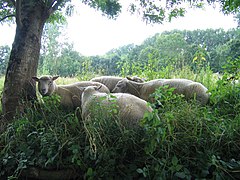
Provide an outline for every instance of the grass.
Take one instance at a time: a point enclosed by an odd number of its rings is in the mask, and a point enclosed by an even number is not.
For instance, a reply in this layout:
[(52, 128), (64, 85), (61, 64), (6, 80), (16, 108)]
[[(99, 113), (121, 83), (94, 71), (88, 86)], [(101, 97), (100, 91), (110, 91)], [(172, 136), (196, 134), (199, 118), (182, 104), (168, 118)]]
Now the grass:
[(70, 78), (69, 77), (63, 78), (64, 77), (59, 77), (56, 81), (57, 84), (63, 84), (63, 85), (77, 82), (79, 81), (78, 78), (74, 77)]
[[(161, 97), (161, 108), (155, 109), (153, 113), (147, 114), (140, 124), (141, 128), (137, 131), (127, 127), (121, 126), (117, 119), (113, 121), (99, 114), (99, 118), (89, 122), (83, 122), (79, 116), (79, 110), (72, 112), (67, 112), (59, 107), (59, 98), (55, 96), (44, 98), (44, 104), (36, 102), (32, 108), (28, 108), (25, 114), (18, 117), (13, 123), (9, 125), (5, 133), (0, 136), (0, 160), (4, 163), (0, 164), (1, 172), (0, 177), (17, 178), (23, 170), (33, 166), (40, 168), (53, 170), (72, 169), (78, 178), (93, 179), (157, 179), (161, 177), (161, 179), (230, 179), (239, 178), (240, 160), (239, 152), (240, 148), (239, 136), (240, 132), (240, 117), (239, 113), (240, 101), (240, 85), (234, 85), (225, 78), (218, 80), (209, 69), (200, 70), (197, 76), (187, 68), (172, 73), (170, 77), (194, 79), (203, 83), (208, 87), (211, 93), (211, 103), (203, 107), (193, 100), (188, 102), (181, 96), (172, 94), (171, 90), (164, 90), (160, 89), (155, 93), (155, 98)], [(70, 81), (59, 78), (61, 85)]]

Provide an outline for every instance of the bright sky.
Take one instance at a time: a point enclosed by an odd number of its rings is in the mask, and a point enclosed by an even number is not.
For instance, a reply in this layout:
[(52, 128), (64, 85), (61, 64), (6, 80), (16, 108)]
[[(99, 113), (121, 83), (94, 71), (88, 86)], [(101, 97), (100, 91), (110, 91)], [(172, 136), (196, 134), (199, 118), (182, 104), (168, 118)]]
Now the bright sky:
[[(102, 55), (114, 48), (133, 43), (136, 44), (140, 44), (147, 38), (152, 36), (157, 33), (160, 33), (166, 30), (178, 29), (182, 30), (187, 29), (185, 30), (206, 29), (211, 28), (213, 29), (222, 28), (226, 30), (237, 27), (237, 23), (233, 19), (232, 15), (227, 16), (212, 7), (206, 7), (205, 10), (195, 9), (190, 9), (184, 18), (173, 19), (171, 23), (167, 23), (155, 25), (148, 25), (135, 15), (132, 15), (128, 12), (122, 12), (120, 16), (115, 20), (110, 20), (106, 17), (102, 16), (101, 13), (84, 5), (81, 5), (78, 13), (68, 19), (68, 27), (66, 30), (66, 35), (70, 42), (74, 43), (74, 48), (83, 55)], [(10, 27), (6, 25), (0, 27), (0, 45), (7, 45), (11, 46), (15, 33), (15, 27)]]

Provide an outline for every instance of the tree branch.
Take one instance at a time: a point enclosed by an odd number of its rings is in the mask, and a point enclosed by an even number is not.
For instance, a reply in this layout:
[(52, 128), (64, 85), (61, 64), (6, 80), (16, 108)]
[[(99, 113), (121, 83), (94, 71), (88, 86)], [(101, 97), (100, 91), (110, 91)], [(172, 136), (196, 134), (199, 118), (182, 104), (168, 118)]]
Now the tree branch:
[(53, 13), (57, 10), (59, 6), (63, 1), (64, 0), (53, 0), (50, 6), (49, 7), (49, 15)]
[(15, 0), (8, 0), (8, 2), (10, 2), (14, 5), (12, 6), (16, 6), (16, 4)]
[(8, 15), (0, 19), (0, 23), (1, 22), (7, 18), (11, 17), (15, 17), (15, 14), (11, 14), (9, 15)]
[(49, 0), (48, 4), (50, 4), (48, 8), (50, 9), (53, 5), (56, 0), (50, 0), (52, 1)]

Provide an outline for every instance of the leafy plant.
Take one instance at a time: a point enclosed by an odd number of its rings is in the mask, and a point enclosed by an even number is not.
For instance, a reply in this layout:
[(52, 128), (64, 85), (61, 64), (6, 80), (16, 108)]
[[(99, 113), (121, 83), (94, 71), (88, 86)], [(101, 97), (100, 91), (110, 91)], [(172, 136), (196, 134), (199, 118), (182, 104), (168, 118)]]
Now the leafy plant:
[[(74, 112), (63, 109), (59, 103), (60, 99), (56, 96), (43, 98), (44, 103), (35, 102), (31, 107), (26, 108), (26, 112), (18, 116), (14, 122), (10, 124), (7, 129), (0, 137), (0, 159), (1, 177), (12, 179), (17, 178), (24, 172), (29, 172), (29, 167), (37, 167), (41, 169), (48, 169), (48, 171), (71, 169), (77, 172), (77, 177), (89, 179), (103, 178), (116, 179), (155, 179), (159, 178), (166, 179), (224, 179), (239, 178), (240, 161), (239, 150), (240, 121), (239, 108), (239, 85), (229, 80), (233, 73), (225, 73), (221, 79), (217, 80), (213, 78), (213, 73), (210, 67), (201, 68), (198, 80), (207, 85), (211, 94), (211, 103), (205, 106), (201, 105), (194, 100), (185, 100), (181, 95), (173, 94), (173, 89), (166, 87), (159, 88), (153, 95), (155, 103), (149, 104), (153, 109), (153, 113), (146, 113), (137, 130), (126, 127), (115, 117), (107, 117), (101, 110), (102, 106), (95, 105), (96, 118), (90, 121), (83, 121), (79, 115), (79, 108)], [(193, 79), (195, 75), (189, 66), (177, 71), (163, 68), (159, 74), (167, 74), (171, 77), (177, 77)], [(112, 112), (118, 113), (117, 107), (112, 96), (113, 105), (108, 109)]]
[[(224, 178), (228, 177), (231, 171), (231, 167), (224, 165), (228, 163), (232, 157), (239, 158), (233, 155), (236, 150), (239, 149), (237, 137), (240, 129), (238, 125), (240, 121), (239, 114), (234, 118), (228, 116), (223, 120), (221, 115), (218, 113), (215, 114), (215, 108), (210, 106), (200, 106), (196, 101), (186, 101), (180, 96), (172, 93), (173, 89), (167, 89), (163, 87), (158, 89), (154, 95), (156, 102), (153, 107), (159, 107), (151, 115), (147, 115), (145, 119), (141, 123), (145, 131), (144, 141), (145, 143), (145, 152), (148, 158), (145, 162), (145, 170), (137, 171), (140, 173), (148, 172), (148, 176), (152, 179), (155, 177), (167, 177), (171, 179), (190, 179), (198, 177), (199, 178)], [(218, 155), (219, 159), (213, 162), (212, 156), (214, 157)], [(226, 150), (223, 144), (228, 144), (229, 150)], [(224, 159), (220, 158), (222, 154), (225, 158)], [(218, 165), (216, 169), (215, 167), (216, 161)], [(159, 118), (152, 118), (153, 116), (157, 116)]]
[(82, 149), (86, 148), (80, 144), (83, 133), (82, 127), (76, 115), (62, 110), (59, 105), (59, 97), (52, 96), (44, 98), (44, 103), (35, 102), (33, 108), (28, 108), (25, 114), (18, 116), (14, 122), (8, 126), (6, 131), (0, 136), (1, 148), (1, 159), (4, 163), (1, 166), (1, 175), (10, 175), (13, 177), (18, 177), (21, 173), (22, 170), (32, 166), (36, 166), (41, 168), (56, 169), (61, 169), (69, 167), (70, 164), (77, 167), (84, 167)]

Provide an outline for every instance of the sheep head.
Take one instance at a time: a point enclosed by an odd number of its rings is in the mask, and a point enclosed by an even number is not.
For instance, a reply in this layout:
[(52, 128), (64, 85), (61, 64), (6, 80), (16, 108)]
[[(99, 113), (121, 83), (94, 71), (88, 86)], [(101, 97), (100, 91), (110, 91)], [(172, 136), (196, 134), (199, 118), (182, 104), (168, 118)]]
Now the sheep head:
[(44, 96), (48, 96), (52, 94), (55, 91), (56, 85), (54, 81), (60, 76), (56, 76), (44, 75), (46, 76), (42, 76), (39, 78), (34, 76), (34, 77), (31, 78), (36, 81), (37, 83), (38, 81), (38, 89), (41, 95)]
[(101, 89), (102, 85), (98, 85), (100, 86), (92, 86), (82, 87), (78, 88), (83, 92), (86, 93), (93, 94), (97, 91), (99, 91)]
[(141, 83), (145, 82), (146, 79), (145, 78), (141, 78), (137, 76), (129, 77), (128, 75), (126, 78), (131, 81), (133, 81)]
[(97, 86), (90, 86), (82, 87), (78, 88), (81, 90), (79, 91), (82, 91), (81, 99), (82, 107), (86, 101), (95, 94), (100, 92), (98, 90), (103, 86), (101, 85)]
[(112, 92), (115, 93), (123, 93), (127, 92), (127, 87), (128, 79), (125, 78), (123, 79), (117, 83), (115, 87)]

